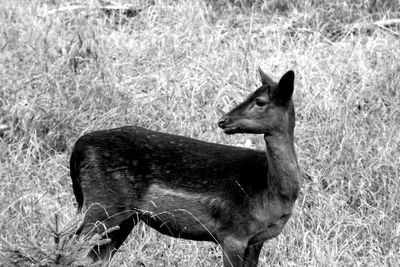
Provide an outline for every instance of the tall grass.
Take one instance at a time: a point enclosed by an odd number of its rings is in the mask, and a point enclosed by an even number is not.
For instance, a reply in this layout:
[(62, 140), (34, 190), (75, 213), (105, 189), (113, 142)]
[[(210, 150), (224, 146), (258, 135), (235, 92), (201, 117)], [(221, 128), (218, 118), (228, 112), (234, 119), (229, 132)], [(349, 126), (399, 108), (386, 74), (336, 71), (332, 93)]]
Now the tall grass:
[[(67, 238), (78, 224), (68, 167), (68, 157), (75, 140), (86, 132), (131, 124), (214, 142), (236, 145), (245, 143), (249, 139), (255, 148), (263, 149), (263, 140), (258, 136), (245, 135), (225, 136), (215, 124), (222, 113), (239, 102), (259, 85), (256, 69), (260, 66), (276, 78), (289, 69), (295, 70), (296, 75), (294, 99), (297, 113), (296, 146), (302, 173), (302, 192), (294, 214), (281, 236), (265, 244), (261, 257), (261, 265), (287, 266), (394, 266), (400, 262), (400, 92), (400, 37), (399, 24), (388, 22), (400, 16), (399, 4), (395, 1), (379, 1), (371, 8), (366, 1), (271, 1), (257, 1), (252, 5), (243, 1), (175, 1), (133, 2), (140, 10), (137, 16), (127, 17), (118, 13), (104, 13), (97, 8), (97, 1), (20, 1), (4, 0), (0, 9), (0, 260), (5, 265), (65, 265), (88, 264), (83, 257), (89, 244)], [(175, 239), (163, 236), (148, 228), (137, 228), (112, 261), (111, 266), (214, 266), (222, 264), (221, 251), (212, 244)], [(57, 9), (74, 4), (88, 6), (82, 9)]]

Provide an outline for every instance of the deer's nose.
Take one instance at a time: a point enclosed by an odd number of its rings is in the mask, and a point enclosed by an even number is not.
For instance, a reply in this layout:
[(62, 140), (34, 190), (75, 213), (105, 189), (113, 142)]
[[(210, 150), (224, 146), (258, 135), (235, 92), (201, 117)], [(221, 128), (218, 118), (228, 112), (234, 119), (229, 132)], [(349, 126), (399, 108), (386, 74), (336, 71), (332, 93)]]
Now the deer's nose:
[(223, 128), (225, 125), (227, 121), (227, 118), (226, 117), (222, 117), (218, 122), (218, 126), (221, 128)]

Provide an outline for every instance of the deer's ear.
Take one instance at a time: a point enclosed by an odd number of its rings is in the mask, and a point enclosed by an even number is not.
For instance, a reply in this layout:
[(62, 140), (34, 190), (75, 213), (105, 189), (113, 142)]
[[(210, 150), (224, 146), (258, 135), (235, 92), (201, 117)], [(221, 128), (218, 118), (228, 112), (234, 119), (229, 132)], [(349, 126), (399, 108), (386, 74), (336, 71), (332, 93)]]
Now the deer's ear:
[(291, 70), (284, 74), (280, 80), (278, 85), (274, 90), (272, 93), (272, 96), (274, 100), (282, 104), (286, 104), (291, 98), (293, 93), (294, 87), (294, 79), (295, 75), (293, 71)]
[(262, 69), (259, 66), (258, 71), (259, 72), (262, 85), (270, 85), (277, 84), (269, 77), (268, 76), (268, 75), (264, 73)]

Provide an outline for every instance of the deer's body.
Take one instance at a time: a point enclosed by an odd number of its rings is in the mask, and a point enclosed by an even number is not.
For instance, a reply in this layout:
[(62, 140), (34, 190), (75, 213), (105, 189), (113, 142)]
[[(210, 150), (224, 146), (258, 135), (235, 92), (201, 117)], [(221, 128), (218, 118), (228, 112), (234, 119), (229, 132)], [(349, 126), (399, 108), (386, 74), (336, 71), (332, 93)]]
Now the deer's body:
[[(265, 134), (266, 152), (205, 142), (185, 137), (152, 131), (134, 126), (90, 133), (80, 138), (75, 145), (71, 158), (71, 174), (73, 186), (79, 209), (84, 208), (87, 214), (77, 234), (89, 235), (94, 232), (101, 232), (110, 227), (119, 225), (120, 229), (110, 233), (111, 242), (92, 251), (90, 255), (93, 259), (109, 259), (126, 238), (136, 223), (141, 220), (158, 231), (166, 235), (194, 240), (211, 241), (221, 244), (224, 252), (224, 266), (248, 266), (257, 265), (259, 255), (264, 241), (274, 237), (280, 233), (290, 216), (299, 191), (297, 159), (294, 152), (293, 141), (294, 113), (289, 112), (289, 116), (293, 116), (293, 125), (281, 132)], [(231, 121), (226, 119), (218, 125), (228, 133), (241, 132), (244, 124), (234, 129)]]

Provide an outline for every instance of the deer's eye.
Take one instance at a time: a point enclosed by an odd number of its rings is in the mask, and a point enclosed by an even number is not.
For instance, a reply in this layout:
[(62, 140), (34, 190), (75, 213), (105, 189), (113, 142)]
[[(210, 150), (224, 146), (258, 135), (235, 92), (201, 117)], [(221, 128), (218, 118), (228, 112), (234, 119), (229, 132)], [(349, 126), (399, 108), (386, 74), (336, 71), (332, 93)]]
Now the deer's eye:
[(259, 107), (264, 107), (265, 106), (267, 102), (263, 99), (259, 99), (259, 98), (255, 100), (255, 104)]

